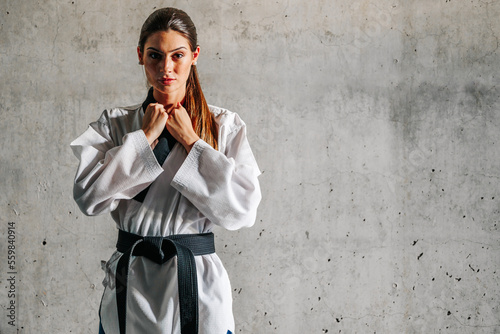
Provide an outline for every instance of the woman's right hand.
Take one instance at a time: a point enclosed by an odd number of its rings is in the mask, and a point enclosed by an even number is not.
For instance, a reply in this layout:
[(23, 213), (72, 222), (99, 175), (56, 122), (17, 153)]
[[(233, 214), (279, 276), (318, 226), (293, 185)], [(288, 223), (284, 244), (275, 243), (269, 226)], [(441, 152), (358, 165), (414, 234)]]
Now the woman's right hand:
[(150, 145), (154, 144), (154, 143), (160, 135), (165, 127), (169, 116), (166, 110), (162, 104), (154, 103), (148, 105), (144, 115), (142, 129), (144, 132)]

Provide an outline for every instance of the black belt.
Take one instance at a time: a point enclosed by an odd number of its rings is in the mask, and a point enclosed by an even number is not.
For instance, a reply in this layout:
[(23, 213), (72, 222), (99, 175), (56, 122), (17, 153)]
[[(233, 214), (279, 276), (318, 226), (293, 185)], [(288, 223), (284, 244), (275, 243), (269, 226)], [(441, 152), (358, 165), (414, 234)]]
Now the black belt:
[(128, 272), (132, 256), (144, 256), (158, 264), (162, 264), (177, 255), (179, 302), (182, 334), (198, 334), (198, 294), (196, 266), (194, 256), (215, 253), (214, 233), (172, 235), (165, 237), (145, 237), (119, 230), (117, 245), (117, 250), (123, 254), (117, 264), (115, 280), (116, 284), (116, 295), (120, 334), (126, 334), (126, 313)]

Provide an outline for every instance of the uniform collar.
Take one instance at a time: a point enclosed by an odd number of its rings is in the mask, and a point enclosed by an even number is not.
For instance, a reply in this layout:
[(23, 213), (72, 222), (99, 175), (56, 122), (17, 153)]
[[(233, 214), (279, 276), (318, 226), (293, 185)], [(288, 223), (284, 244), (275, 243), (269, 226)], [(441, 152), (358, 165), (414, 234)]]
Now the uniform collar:
[(154, 94), (154, 90), (153, 87), (151, 87), (148, 92), (148, 95), (146, 99), (142, 104), (143, 112), (145, 112), (149, 104), (153, 103), (157, 103), (157, 102), (154, 97), (153, 92)]

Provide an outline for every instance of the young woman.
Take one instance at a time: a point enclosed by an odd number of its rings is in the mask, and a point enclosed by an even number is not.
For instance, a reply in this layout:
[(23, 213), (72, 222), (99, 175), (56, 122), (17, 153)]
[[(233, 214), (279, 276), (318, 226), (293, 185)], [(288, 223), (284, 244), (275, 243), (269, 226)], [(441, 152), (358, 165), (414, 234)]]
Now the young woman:
[(165, 8), (153, 12), (143, 25), (137, 50), (139, 62), (144, 68), (148, 82), (152, 86), (144, 103), (130, 107), (105, 110), (99, 119), (70, 145), (80, 161), (74, 184), (74, 199), (86, 215), (110, 213), (119, 230), (117, 249), (105, 266), (104, 292), (99, 313), (101, 321), (100, 332), (108, 334), (122, 333), (176, 333), (225, 334), (234, 332), (231, 289), (227, 273), (214, 250), (212, 229), (216, 225), (232, 230), (253, 225), (261, 196), (258, 178), (260, 172), (247, 140), (245, 123), (236, 114), (227, 110), (207, 105), (197, 78), (196, 62), (200, 54), (195, 27), (188, 15), (179, 9)]

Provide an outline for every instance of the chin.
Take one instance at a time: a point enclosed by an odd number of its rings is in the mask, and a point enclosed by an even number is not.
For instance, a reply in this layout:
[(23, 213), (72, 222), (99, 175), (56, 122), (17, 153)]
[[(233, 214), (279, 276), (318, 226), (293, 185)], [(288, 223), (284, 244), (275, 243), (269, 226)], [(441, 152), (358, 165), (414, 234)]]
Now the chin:
[(156, 91), (161, 92), (159, 93), (167, 94), (172, 92), (176, 90), (172, 88), (174, 87), (161, 85), (157, 84), (154, 84), (156, 85), (152, 85)]

